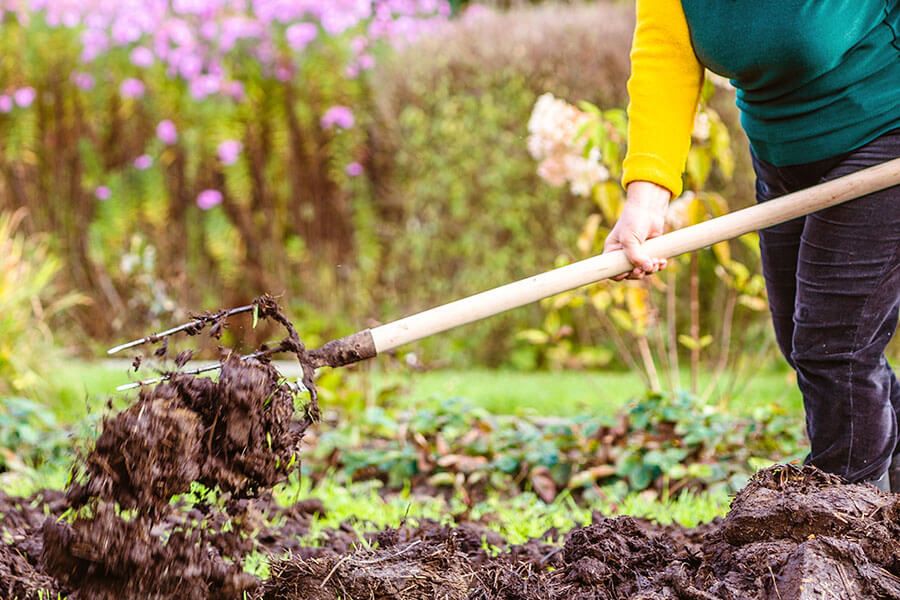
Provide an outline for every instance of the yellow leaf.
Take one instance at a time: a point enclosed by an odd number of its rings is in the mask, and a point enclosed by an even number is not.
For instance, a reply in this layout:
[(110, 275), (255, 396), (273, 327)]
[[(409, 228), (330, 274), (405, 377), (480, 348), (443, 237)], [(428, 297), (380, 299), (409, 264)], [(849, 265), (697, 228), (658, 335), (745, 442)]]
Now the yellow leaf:
[(580, 252), (584, 255), (591, 253), (594, 247), (594, 243), (601, 220), (601, 215), (597, 213), (593, 213), (588, 218), (577, 241), (577, 246)]
[(712, 248), (714, 254), (719, 262), (726, 265), (731, 262), (730, 246), (728, 241), (724, 241), (713, 245)]

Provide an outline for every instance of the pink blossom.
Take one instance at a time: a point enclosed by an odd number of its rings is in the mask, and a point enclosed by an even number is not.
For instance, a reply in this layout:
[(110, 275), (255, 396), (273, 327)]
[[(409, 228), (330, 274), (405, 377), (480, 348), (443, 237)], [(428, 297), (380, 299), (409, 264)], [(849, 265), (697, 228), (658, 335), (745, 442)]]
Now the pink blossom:
[(106, 186), (101, 185), (96, 188), (94, 194), (97, 199), (103, 201), (107, 200), (111, 197), (111, 193), (110, 189)]
[(90, 62), (109, 48), (109, 42), (108, 37), (103, 30), (95, 28), (88, 28), (83, 32), (81, 37), (83, 46), (81, 58), (86, 62)]
[(134, 159), (133, 166), (138, 170), (145, 170), (151, 167), (153, 162), (151, 157), (147, 154), (143, 154)]
[(92, 90), (95, 84), (95, 79), (91, 74), (82, 72), (78, 72), (73, 74), (72, 78), (74, 83), (79, 89), (84, 90)]
[(174, 124), (171, 120), (166, 119), (159, 122), (156, 129), (156, 135), (165, 145), (174, 145), (178, 139), (177, 130)]
[(120, 94), (125, 98), (137, 99), (143, 96), (145, 92), (145, 85), (141, 80), (134, 78), (127, 78), (120, 84)]
[(355, 120), (352, 110), (345, 106), (337, 105), (328, 109), (321, 119), (321, 126), (325, 129), (329, 129), (336, 127), (343, 129), (347, 129), (353, 127)]
[(225, 165), (233, 165), (238, 159), (242, 150), (242, 145), (239, 141), (233, 140), (225, 140), (217, 147), (217, 154), (221, 162)]
[(318, 31), (317, 27), (311, 23), (297, 23), (288, 27), (285, 33), (288, 44), (294, 51), (300, 51), (304, 49), (317, 37)]
[(191, 94), (196, 100), (201, 100), (219, 91), (221, 82), (220, 78), (212, 75), (201, 75), (190, 81), (189, 85)]
[(345, 171), (348, 176), (353, 177), (357, 177), (363, 174), (364, 168), (360, 163), (356, 162), (351, 162), (346, 166)]
[(275, 75), (277, 80), (283, 82), (290, 81), (293, 76), (293, 71), (289, 66), (279, 65), (275, 70)]
[(360, 56), (358, 60), (359, 67), (363, 70), (368, 70), (372, 69), (375, 65), (375, 60), (372, 55), (367, 53)]
[(144, 68), (150, 67), (154, 62), (155, 59), (152, 51), (146, 47), (140, 46), (133, 49), (130, 55), (130, 59), (133, 64), (139, 67)]
[(245, 96), (245, 91), (243, 83), (239, 81), (229, 81), (224, 86), (224, 92), (233, 99), (237, 101), (243, 100)]
[(125, 17), (121, 17), (113, 23), (111, 30), (112, 38), (115, 43), (119, 45), (124, 45), (132, 43), (140, 39), (142, 33), (141, 29), (134, 20)]
[(18, 89), (12, 94), (16, 105), (23, 108), (29, 107), (35, 99), (36, 95), (34, 88), (30, 87), (24, 87)]
[(213, 189), (205, 189), (198, 194), (196, 201), (198, 207), (203, 210), (208, 210), (222, 203), (222, 195), (220, 191)]
[(0, 113), (8, 113), (12, 110), (13, 106), (13, 99), (8, 95), (4, 94), (0, 96)]

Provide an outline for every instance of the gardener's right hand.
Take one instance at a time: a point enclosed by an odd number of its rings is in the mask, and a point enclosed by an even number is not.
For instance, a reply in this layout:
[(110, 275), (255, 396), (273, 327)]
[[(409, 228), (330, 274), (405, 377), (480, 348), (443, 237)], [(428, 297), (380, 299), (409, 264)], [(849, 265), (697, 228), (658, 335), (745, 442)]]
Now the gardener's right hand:
[(605, 241), (604, 252), (622, 249), (634, 267), (632, 271), (614, 278), (619, 281), (625, 279), (642, 279), (645, 275), (654, 273), (666, 267), (666, 259), (651, 257), (644, 252), (642, 245), (645, 241), (661, 235), (664, 231), (666, 211), (671, 195), (667, 189), (649, 182), (636, 181), (627, 185), (627, 198), (621, 215)]

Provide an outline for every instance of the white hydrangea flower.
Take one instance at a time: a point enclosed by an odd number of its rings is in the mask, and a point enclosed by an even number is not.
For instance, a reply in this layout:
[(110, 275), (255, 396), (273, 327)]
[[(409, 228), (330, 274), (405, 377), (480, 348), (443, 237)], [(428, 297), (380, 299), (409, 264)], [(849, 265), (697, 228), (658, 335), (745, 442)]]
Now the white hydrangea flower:
[(697, 113), (695, 119), (692, 134), (693, 139), (700, 142), (704, 142), (708, 140), (710, 136), (711, 125), (709, 116), (704, 110)]
[(609, 172), (602, 163), (599, 149), (595, 148), (590, 151), (587, 157), (584, 156), (586, 141), (578, 135), (580, 130), (591, 118), (582, 111), (549, 93), (543, 95), (537, 100), (528, 124), (529, 136), (527, 142), (528, 150), (532, 157), (539, 161), (537, 172), (540, 177), (552, 185), (561, 186), (569, 183), (572, 193), (582, 196), (589, 195), (594, 186), (609, 178)]

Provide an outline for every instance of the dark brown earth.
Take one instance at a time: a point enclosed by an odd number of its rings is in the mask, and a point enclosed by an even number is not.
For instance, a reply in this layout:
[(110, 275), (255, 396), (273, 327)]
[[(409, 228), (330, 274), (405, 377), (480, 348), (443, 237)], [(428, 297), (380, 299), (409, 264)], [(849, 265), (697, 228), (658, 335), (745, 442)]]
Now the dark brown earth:
[(809, 467), (780, 466), (759, 473), (735, 499), (728, 517), (692, 531), (659, 526), (628, 517), (609, 519), (598, 516), (592, 525), (569, 532), (561, 549), (540, 542), (506, 549), (493, 558), (472, 540), (472, 527), (449, 529), (428, 525), (418, 530), (380, 534), (377, 549), (329, 552), (327, 548), (315, 556), (274, 561), (271, 576), (259, 592), (264, 599), (335, 598), (487, 600), (716, 599), (900, 598), (900, 496), (887, 495), (868, 485), (849, 485)]
[[(849, 485), (809, 467), (780, 466), (759, 473), (735, 499), (728, 517), (693, 530), (658, 526), (640, 519), (595, 517), (593, 524), (566, 533), (561, 546), (541, 539), (513, 547), (480, 524), (463, 523), (450, 527), (427, 521), (367, 535), (363, 544), (348, 527), (327, 532), (321, 546), (301, 547), (296, 539), (308, 530), (311, 515), (328, 509), (311, 500), (283, 510), (267, 496), (235, 501), (228, 509), (236, 529), (222, 534), (221, 516), (194, 508), (175, 511), (158, 524), (137, 518), (124, 521), (104, 502), (92, 507), (93, 518), (62, 525), (55, 522), (68, 503), (56, 493), (21, 501), (0, 495), (0, 531), (9, 543), (0, 548), (0, 598), (36, 598), (38, 589), (69, 594), (73, 598), (239, 598), (292, 599), (477, 600), (724, 599), (900, 598), (900, 497), (884, 494), (867, 485)], [(271, 554), (271, 579), (261, 583), (232, 566), (225, 556), (239, 560), (253, 547)], [(180, 529), (192, 521), (202, 525), (181, 533)], [(247, 540), (238, 532), (255, 531), (255, 539)], [(166, 543), (156, 537), (163, 530), (171, 533)]]
[[(301, 438), (318, 417), (309, 358), (295, 331), (271, 299), (262, 299), (258, 316), (273, 319), (289, 331), (277, 348), (298, 355), (312, 399), (299, 417), (295, 413), (293, 392), (267, 360), (244, 360), (226, 355), (219, 381), (182, 374), (143, 392), (131, 407), (104, 420), (101, 433), (66, 493), (46, 491), (26, 500), (0, 495), (0, 595), (2, 599), (66, 596), (75, 599), (150, 598), (416, 600), (459, 600), (754, 599), (873, 598), (900, 599), (900, 499), (865, 485), (850, 485), (810, 467), (779, 466), (760, 472), (734, 500), (728, 517), (693, 530), (661, 526), (628, 517), (609, 519), (597, 515), (592, 525), (513, 547), (481, 524), (463, 522), (451, 527), (428, 521), (370, 534), (360, 541), (349, 525), (326, 533), (323, 544), (305, 548), (299, 543), (314, 516), (329, 509), (313, 500), (282, 509), (274, 501), (269, 490), (297, 467)], [(271, 576), (265, 583), (243, 572), (242, 561), (252, 550), (269, 554)], [(218, 491), (214, 497), (171, 499), (192, 490), (193, 481)], [(203, 323), (219, 333), (223, 324), (215, 312)]]

